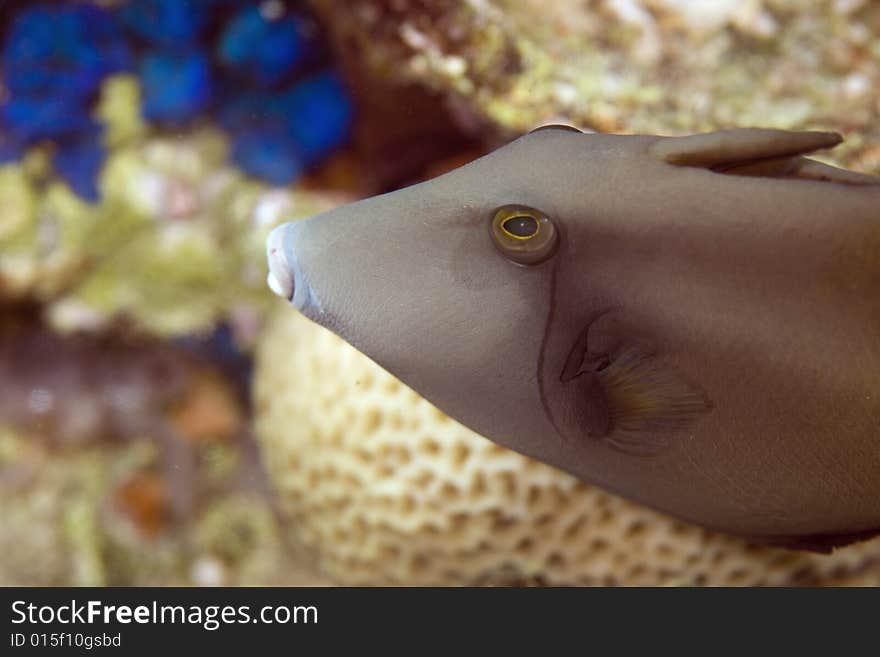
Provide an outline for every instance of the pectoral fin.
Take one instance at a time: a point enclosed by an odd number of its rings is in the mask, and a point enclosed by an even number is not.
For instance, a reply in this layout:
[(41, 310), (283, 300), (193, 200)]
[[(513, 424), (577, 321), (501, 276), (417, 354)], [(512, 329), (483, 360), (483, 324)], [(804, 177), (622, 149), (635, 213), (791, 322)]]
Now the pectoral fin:
[(705, 394), (689, 383), (673, 368), (648, 351), (644, 345), (621, 346), (620, 337), (608, 332), (612, 327), (622, 330), (615, 313), (606, 312), (594, 319), (577, 338), (566, 361), (560, 380), (571, 388), (578, 401), (577, 421), (588, 436), (604, 440), (620, 449), (631, 453), (650, 454), (662, 449), (670, 439), (712, 407)]
[(582, 373), (571, 380), (567, 384), (574, 387), (577, 400), (575, 411), (577, 423), (583, 428), (587, 436), (594, 438), (606, 438), (612, 433), (614, 428), (612, 414), (606, 396), (597, 376), (591, 373)]
[(614, 445), (626, 451), (651, 452), (664, 447), (670, 438), (686, 429), (689, 425), (712, 407), (706, 395), (688, 382), (673, 368), (664, 363), (660, 358), (629, 348), (596, 375), (604, 393), (613, 429), (607, 438)]

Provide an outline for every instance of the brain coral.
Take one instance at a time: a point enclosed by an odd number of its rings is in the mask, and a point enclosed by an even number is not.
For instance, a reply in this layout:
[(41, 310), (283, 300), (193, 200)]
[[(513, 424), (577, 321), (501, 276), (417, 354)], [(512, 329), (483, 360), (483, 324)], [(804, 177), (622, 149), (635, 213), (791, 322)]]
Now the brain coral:
[(259, 347), (255, 388), (257, 424), (267, 466), (294, 540), (314, 552), (322, 569), (339, 583), (430, 585), (484, 584), (755, 585), (880, 583), (880, 540), (855, 545), (824, 556), (755, 546), (679, 522), (589, 486), (566, 474), (498, 446), (458, 424), (337, 337), (287, 308), (279, 309)]

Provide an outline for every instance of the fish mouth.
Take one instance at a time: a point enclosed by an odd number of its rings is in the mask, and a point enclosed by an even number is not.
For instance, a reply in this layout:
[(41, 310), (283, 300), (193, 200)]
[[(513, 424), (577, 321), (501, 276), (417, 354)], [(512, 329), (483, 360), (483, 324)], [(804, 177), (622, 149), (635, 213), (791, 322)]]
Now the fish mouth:
[(267, 283), (269, 287), (275, 294), (292, 302), (295, 291), (294, 276), (284, 250), (284, 236), (286, 232), (287, 224), (283, 224), (272, 230), (267, 240), (267, 257), (269, 272), (267, 278)]

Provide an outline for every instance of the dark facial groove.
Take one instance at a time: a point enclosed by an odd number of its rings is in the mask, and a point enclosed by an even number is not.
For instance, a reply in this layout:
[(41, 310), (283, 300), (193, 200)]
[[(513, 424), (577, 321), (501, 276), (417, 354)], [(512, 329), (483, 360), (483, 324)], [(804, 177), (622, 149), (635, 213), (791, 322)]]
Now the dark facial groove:
[[(544, 365), (546, 358), (546, 351), (556, 310), (556, 300), (558, 271), (562, 258), (558, 257), (552, 264), (552, 268), (550, 276), (550, 289), (548, 309), (538, 357), (536, 377), (538, 384), (540, 402), (545, 413), (546, 418), (559, 436), (565, 440), (565, 436), (556, 422), (549, 403), (544, 374)], [(560, 249), (565, 248), (563, 237), (561, 234), (560, 239)]]

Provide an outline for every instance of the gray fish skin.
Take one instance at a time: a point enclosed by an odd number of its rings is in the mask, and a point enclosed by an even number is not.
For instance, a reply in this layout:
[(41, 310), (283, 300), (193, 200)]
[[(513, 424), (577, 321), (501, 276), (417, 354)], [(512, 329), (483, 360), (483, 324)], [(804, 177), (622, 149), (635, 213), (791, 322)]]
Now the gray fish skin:
[[(764, 542), (820, 550), (878, 533), (880, 518), (880, 179), (835, 169), (802, 156), (841, 141), (837, 134), (745, 129), (680, 138), (583, 134), (569, 128), (538, 129), (470, 164), (432, 180), (276, 228), (268, 240), (271, 286), (312, 320), (332, 330), (454, 418), (492, 440), (628, 498), (693, 523)], [(539, 209), (558, 231), (556, 249), (540, 264), (515, 264), (498, 249), (490, 229), (497, 208), (513, 204)]]

